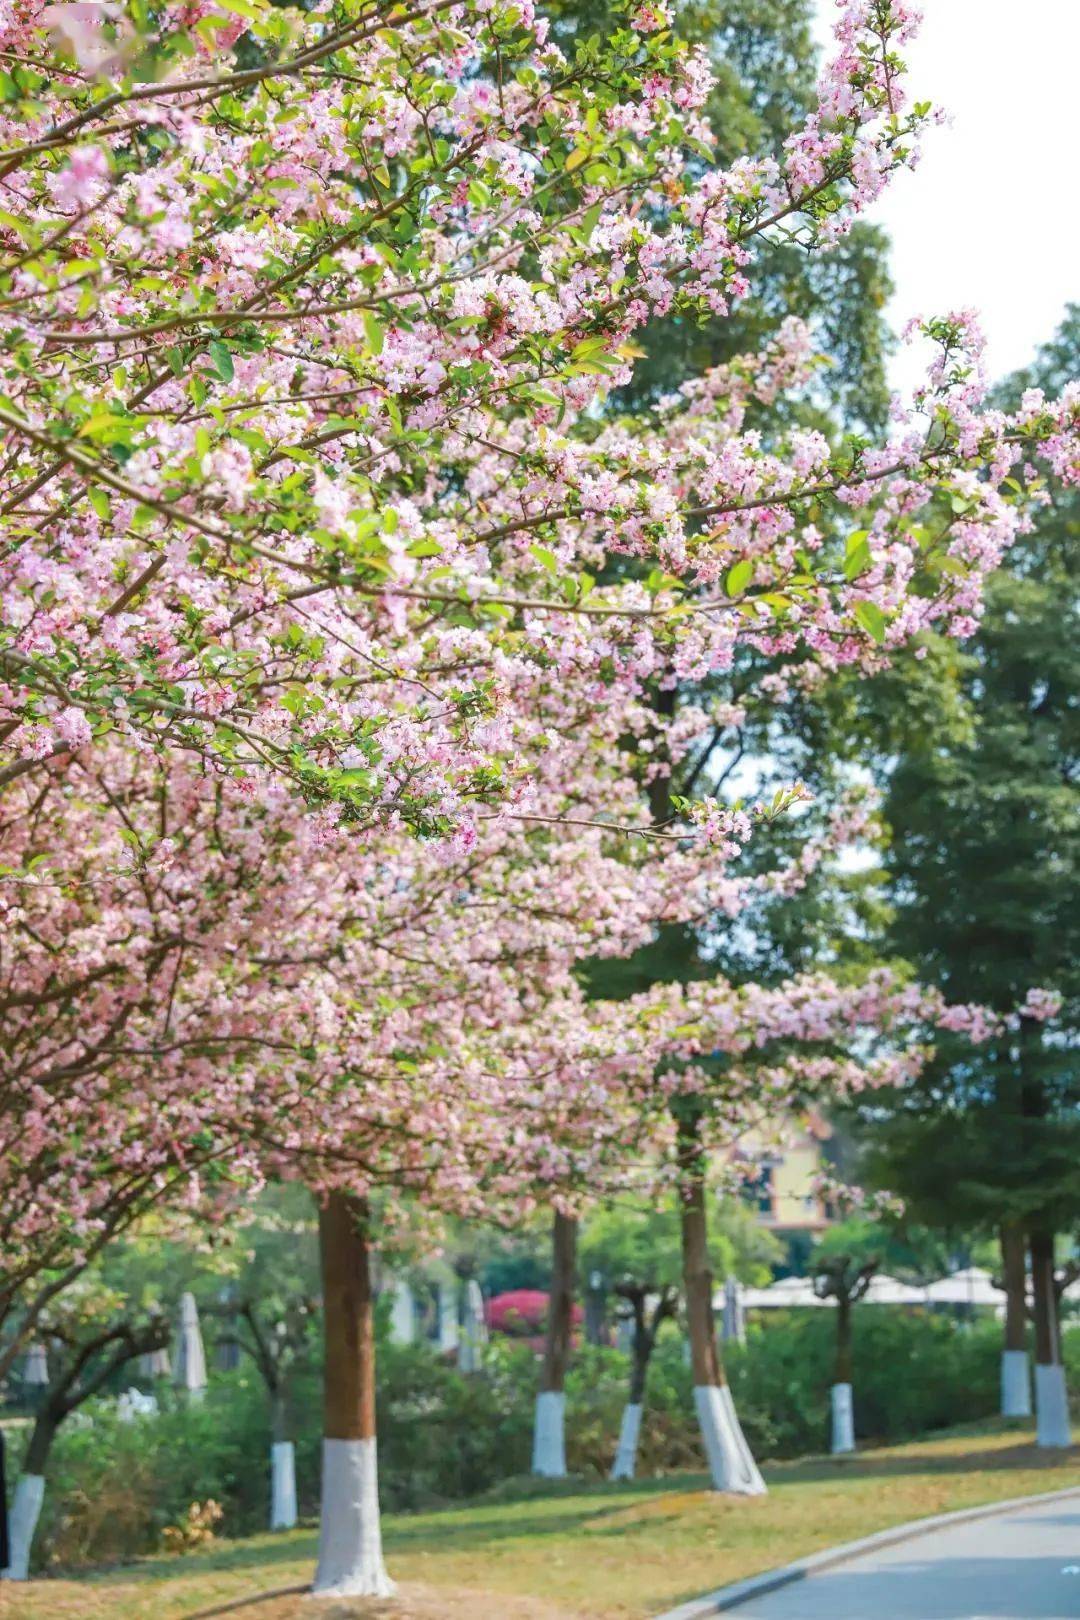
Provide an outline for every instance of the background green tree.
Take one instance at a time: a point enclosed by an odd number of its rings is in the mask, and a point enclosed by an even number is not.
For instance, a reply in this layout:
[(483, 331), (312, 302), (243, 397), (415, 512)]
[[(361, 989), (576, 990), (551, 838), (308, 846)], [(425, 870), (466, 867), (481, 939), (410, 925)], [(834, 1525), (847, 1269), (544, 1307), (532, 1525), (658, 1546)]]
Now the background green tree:
[[(1045, 470), (1047, 504), (990, 584), (985, 615), (973, 640), (957, 646), (930, 639), (924, 659), (847, 695), (846, 721), (874, 761), (891, 838), (884, 863), (892, 917), (881, 944), (956, 1002), (979, 1002), (1009, 1020), (1033, 986), (1050, 989), (1061, 998), (1060, 1013), (1045, 1021), (1024, 1015), (984, 1044), (942, 1036), (935, 1058), (916, 1085), (863, 1110), (864, 1167), (876, 1182), (897, 1190), (920, 1219), (940, 1227), (1000, 1232), (1010, 1299), (1007, 1348), (1024, 1347), (1024, 1241), (1031, 1247), (1039, 1360), (1060, 1360), (1052, 1287), (1055, 1235), (1074, 1231), (1080, 1215), (1080, 1041), (1080, 496)], [(1054, 340), (1041, 350), (1033, 366), (1001, 387), (1002, 402), (1019, 400), (1026, 387), (1058, 387), (1080, 362), (1080, 306), (1072, 306)]]

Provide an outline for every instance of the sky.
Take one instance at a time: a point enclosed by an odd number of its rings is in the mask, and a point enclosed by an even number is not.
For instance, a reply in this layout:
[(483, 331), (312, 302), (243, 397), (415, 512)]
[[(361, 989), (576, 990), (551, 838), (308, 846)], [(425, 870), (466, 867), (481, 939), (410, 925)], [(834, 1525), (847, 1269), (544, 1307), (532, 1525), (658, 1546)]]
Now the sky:
[[(986, 367), (994, 378), (1028, 363), (1037, 345), (1051, 335), (1068, 301), (1080, 299), (1080, 0), (922, 0), (923, 27), (907, 50), (913, 99), (930, 100), (949, 111), (953, 124), (928, 131), (919, 168), (894, 180), (871, 215), (893, 237), (892, 269), (897, 291), (888, 312), (897, 332), (910, 317), (969, 307), (978, 311), (987, 340)], [(896, 356), (890, 372), (895, 387), (911, 386), (922, 372), (916, 354)], [(818, 0), (820, 36), (826, 41), (834, 14), (833, 0)]]

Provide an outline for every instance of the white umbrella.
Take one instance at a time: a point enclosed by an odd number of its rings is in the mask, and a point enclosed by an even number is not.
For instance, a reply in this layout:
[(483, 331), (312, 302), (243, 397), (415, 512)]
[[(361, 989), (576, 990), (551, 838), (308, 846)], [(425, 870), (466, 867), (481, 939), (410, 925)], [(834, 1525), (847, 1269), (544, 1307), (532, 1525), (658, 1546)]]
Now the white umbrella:
[(178, 1386), (194, 1398), (200, 1397), (207, 1384), (206, 1361), (196, 1302), (192, 1292), (186, 1292), (181, 1296), (179, 1326), (175, 1352), (176, 1371), (175, 1380)]
[[(745, 1288), (740, 1291), (744, 1310), (757, 1309), (817, 1307), (828, 1305), (832, 1301), (822, 1300), (815, 1294), (811, 1279), (804, 1277), (791, 1277), (781, 1279), (762, 1289)], [(725, 1292), (717, 1289), (713, 1299), (714, 1311), (723, 1312), (725, 1305)]]
[(996, 1307), (1005, 1300), (1005, 1292), (995, 1286), (990, 1273), (978, 1267), (968, 1267), (933, 1283), (925, 1290), (925, 1299), (932, 1303), (943, 1304)]
[(777, 1280), (765, 1291), (772, 1306), (779, 1307), (817, 1307), (827, 1304), (815, 1292), (811, 1277), (791, 1277)]
[(874, 1276), (863, 1299), (863, 1303), (889, 1305), (921, 1305), (926, 1303), (926, 1290), (904, 1283), (898, 1279), (887, 1274), (882, 1273)]

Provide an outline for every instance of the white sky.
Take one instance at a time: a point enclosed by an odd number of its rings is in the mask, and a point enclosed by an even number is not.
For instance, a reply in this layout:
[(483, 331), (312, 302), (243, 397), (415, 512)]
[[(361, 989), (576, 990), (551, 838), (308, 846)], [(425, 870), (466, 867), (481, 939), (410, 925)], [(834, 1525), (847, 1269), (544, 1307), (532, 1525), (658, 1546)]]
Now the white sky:
[[(1028, 362), (1039, 343), (1051, 335), (1069, 300), (1080, 300), (1080, 0), (922, 0), (925, 23), (908, 51), (912, 99), (932, 101), (952, 114), (953, 123), (927, 133), (919, 168), (894, 180), (872, 214), (893, 237), (892, 270), (898, 291), (888, 313), (897, 332), (909, 318), (968, 306), (978, 311), (987, 340), (986, 366), (994, 378)], [(916, 355), (901, 350), (893, 361), (892, 380), (897, 387), (908, 387), (921, 374)], [(823, 42), (835, 15), (832, 0), (817, 0)]]

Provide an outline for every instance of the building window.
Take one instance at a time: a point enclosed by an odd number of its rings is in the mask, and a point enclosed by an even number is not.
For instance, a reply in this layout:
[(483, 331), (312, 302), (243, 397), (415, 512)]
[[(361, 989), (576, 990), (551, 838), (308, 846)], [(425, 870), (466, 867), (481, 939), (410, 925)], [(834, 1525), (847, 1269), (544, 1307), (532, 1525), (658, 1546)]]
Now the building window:
[(746, 1188), (746, 1199), (764, 1219), (774, 1219), (775, 1212), (774, 1165), (765, 1163), (760, 1169), (755, 1177), (748, 1181)]

